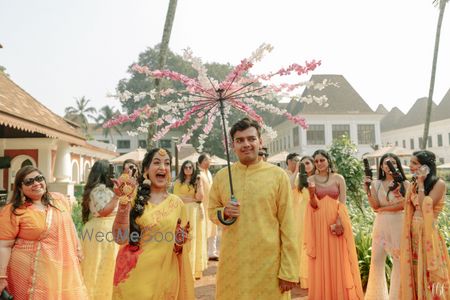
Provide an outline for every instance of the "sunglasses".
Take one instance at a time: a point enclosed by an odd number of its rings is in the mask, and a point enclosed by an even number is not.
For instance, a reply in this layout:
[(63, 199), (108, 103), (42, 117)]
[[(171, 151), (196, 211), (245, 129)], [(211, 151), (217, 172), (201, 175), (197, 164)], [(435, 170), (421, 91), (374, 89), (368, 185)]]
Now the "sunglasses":
[(41, 182), (45, 180), (45, 177), (42, 175), (37, 175), (36, 177), (32, 178), (28, 178), (23, 180), (23, 185), (27, 186), (31, 186), (35, 181), (37, 182)]
[(261, 156), (268, 157), (268, 154), (266, 153), (260, 152), (259, 151), (258, 156)]
[(193, 167), (191, 166), (185, 166), (184, 169), (193, 169)]

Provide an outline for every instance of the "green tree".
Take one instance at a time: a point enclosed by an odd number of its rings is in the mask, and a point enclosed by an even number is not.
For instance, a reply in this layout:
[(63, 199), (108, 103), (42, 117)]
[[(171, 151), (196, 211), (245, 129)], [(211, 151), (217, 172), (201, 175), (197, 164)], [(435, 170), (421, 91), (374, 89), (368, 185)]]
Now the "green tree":
[(76, 105), (65, 108), (65, 118), (66, 118), (80, 125), (80, 126), (85, 134), (88, 134), (88, 118), (95, 120), (95, 116), (91, 114), (97, 113), (94, 107), (89, 106), (90, 100), (85, 98), (84, 96), (79, 99), (75, 98), (76, 102)]
[(112, 136), (113, 131), (119, 134), (119, 135), (123, 135), (119, 126), (115, 126), (110, 128), (106, 128), (102, 126), (108, 121), (112, 119), (119, 114), (119, 111), (114, 109), (114, 108), (108, 105), (104, 106), (99, 110), (98, 115), (95, 120), (96, 120), (97, 125), (96, 123), (95, 129), (102, 128), (102, 132), (105, 138), (106, 137), (110, 137), (112, 143), (114, 144), (113, 134)]
[(363, 199), (365, 194), (362, 185), (364, 178), (364, 170), (362, 162), (353, 155), (357, 152), (357, 148), (346, 135), (345, 135), (340, 138), (333, 141), (329, 152), (333, 157), (336, 164), (337, 172), (344, 177), (347, 185), (347, 197), (350, 205), (356, 205), (363, 213)]
[(440, 36), (441, 30), (446, 4), (449, 0), (433, 0), (433, 4), (439, 8), (439, 15), (437, 25), (435, 40), (433, 59), (429, 91), (427, 102), (427, 109), (423, 136), (422, 145), (420, 145), (421, 149), (426, 149), (428, 139), (430, 122), (431, 120), (431, 112), (433, 97), (435, 81), (436, 72), (438, 55), (439, 49)]

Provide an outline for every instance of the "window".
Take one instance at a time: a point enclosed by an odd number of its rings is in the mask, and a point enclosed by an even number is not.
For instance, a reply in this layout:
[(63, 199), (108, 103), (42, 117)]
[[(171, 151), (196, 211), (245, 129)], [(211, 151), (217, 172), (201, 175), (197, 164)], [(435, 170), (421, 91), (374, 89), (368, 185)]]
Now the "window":
[(427, 141), (428, 145), (427, 146), (431, 148), (432, 146), (433, 148), (432, 141), (432, 137), (430, 136), (428, 136), (428, 143)]
[(341, 138), (344, 134), (345, 135), (348, 137), (350, 136), (350, 125), (346, 124), (334, 124), (336, 125), (332, 125), (332, 138), (333, 140)]
[(367, 144), (371, 145), (375, 144), (375, 125), (371, 124), (360, 124), (357, 126), (358, 134), (358, 144)]
[(437, 137), (437, 143), (438, 145), (436, 146), (441, 147), (443, 146), (443, 141), (442, 134), (438, 134)]
[(450, 146), (450, 132), (448, 135), (449, 143)]
[(439, 162), (440, 164), (444, 164), (445, 161), (444, 158), (440, 157), (442, 158), (439, 158)]
[(406, 148), (406, 140), (403, 140), (402, 143), (403, 148)]
[(283, 143), (284, 141), (283, 146), (283, 150), (286, 150), (287, 148), (287, 140), (286, 135), (283, 139)]
[(119, 149), (130, 148), (130, 140), (118, 140), (117, 142), (117, 146)]
[(421, 137), (419, 137), (418, 141), (419, 139), (419, 145), (418, 146), (419, 148), (422, 147), (423, 142), (423, 138)]
[(139, 140), (138, 143), (138, 147), (144, 149), (148, 148), (147, 147), (147, 141), (145, 140)]
[(291, 140), (290, 136), (287, 137), (288, 143), (288, 148), (291, 148)]
[(395, 141), (395, 146), (398, 146), (399, 143), (397, 142), (399, 141)]
[(410, 140), (410, 149), (414, 149), (415, 145), (414, 147), (414, 140), (412, 137)]
[(293, 127), (293, 145), (294, 147), (299, 146), (300, 143), (299, 138), (300, 133), (299, 131), (299, 127), (295, 127), (294, 129)]
[(310, 125), (308, 129), (307, 130), (307, 144), (310, 145), (324, 145), (325, 143), (325, 130), (324, 125), (320, 125), (316, 124), (317, 125)]
[(172, 140), (167, 139), (163, 139), (161, 140), (160, 141), (160, 146), (163, 148), (170, 149), (172, 144), (171, 141)]

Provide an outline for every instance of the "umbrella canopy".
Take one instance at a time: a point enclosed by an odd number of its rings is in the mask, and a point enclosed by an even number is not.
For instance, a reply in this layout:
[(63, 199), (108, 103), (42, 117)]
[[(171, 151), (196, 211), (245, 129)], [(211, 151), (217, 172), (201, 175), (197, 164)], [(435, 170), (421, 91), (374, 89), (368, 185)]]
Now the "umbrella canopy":
[(136, 150), (132, 151), (115, 158), (111, 160), (112, 163), (119, 164), (123, 163), (124, 161), (128, 159), (132, 159), (138, 162), (141, 162), (144, 158), (145, 155), (147, 151), (146, 149), (138, 148)]
[(365, 158), (378, 158), (382, 156), (387, 153), (392, 153), (400, 157), (408, 156), (412, 156), (412, 151), (398, 146), (390, 146), (386, 147), (383, 147), (371, 153), (364, 155)]
[(281, 152), (269, 157), (267, 160), (267, 162), (274, 163), (285, 162), (286, 160), (287, 155), (290, 153), (286, 151), (283, 151)]
[(437, 169), (450, 169), (450, 163), (447, 163), (437, 166)]
[(211, 158), (211, 165), (216, 166), (227, 165), (227, 160), (221, 158), (217, 156), (213, 155)]

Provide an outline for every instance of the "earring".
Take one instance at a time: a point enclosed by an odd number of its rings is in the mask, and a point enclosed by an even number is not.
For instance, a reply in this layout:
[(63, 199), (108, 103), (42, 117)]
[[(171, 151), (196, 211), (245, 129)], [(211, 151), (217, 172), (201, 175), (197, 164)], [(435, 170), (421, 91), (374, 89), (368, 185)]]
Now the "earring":
[(143, 184), (148, 185), (150, 186), (151, 184), (151, 180), (150, 180), (147, 172), (143, 174), (144, 179)]
[(167, 182), (166, 186), (167, 184), (167, 188), (170, 188), (172, 182), (171, 181), (172, 179), (170, 173), (168, 176)]

